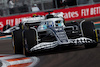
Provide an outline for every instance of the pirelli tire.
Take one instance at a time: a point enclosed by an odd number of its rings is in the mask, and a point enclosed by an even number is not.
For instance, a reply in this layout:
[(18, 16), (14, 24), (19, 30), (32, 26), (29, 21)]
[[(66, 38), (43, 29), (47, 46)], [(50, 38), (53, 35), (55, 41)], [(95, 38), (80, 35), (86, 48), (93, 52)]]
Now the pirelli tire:
[(93, 22), (83, 22), (81, 26), (82, 27), (83, 35), (83, 36), (91, 39), (95, 41), (96, 42), (90, 43), (92, 44), (89, 43), (84, 45), (86, 49), (87, 48), (91, 48), (96, 47), (98, 43), (97, 44), (98, 40), (98, 37), (95, 29), (94, 24)]
[(24, 48), (24, 53), (27, 57), (28, 56), (32, 55), (32, 52), (30, 52), (30, 49), (36, 45), (37, 45), (37, 34), (35, 29), (27, 29), (29, 30), (24, 30), (23, 33), (24, 37), (23, 35), (24, 42), (23, 40)]
[(21, 29), (19, 30), (17, 30), (12, 33), (12, 38), (13, 42), (14, 52), (16, 54), (23, 54), (23, 48), (22, 35), (22, 31), (24, 30)]

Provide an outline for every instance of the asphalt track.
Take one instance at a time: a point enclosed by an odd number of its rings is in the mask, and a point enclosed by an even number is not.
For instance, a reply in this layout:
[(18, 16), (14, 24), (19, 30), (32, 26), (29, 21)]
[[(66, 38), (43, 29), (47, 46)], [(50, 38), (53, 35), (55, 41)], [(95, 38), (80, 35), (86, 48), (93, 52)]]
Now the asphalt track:
[[(100, 44), (97, 44), (99, 45), (95, 48), (87, 49), (84, 48), (84, 46), (70, 47), (62, 47), (62, 48), (60, 47), (56, 48), (53, 50), (43, 52), (39, 53), (37, 53), (33, 54), (40, 58), (40, 62), (34, 67), (100, 67)], [(11, 39), (7, 39), (9, 40), (0, 40), (0, 54), (14, 54), (13, 50), (12, 45)], [(90, 20), (97, 21), (97, 18), (93, 19), (88, 19)], [(98, 21), (99, 19), (100, 17), (98, 17)]]
[[(57, 48), (53, 50), (43, 52), (39, 54), (40, 53), (36, 54), (33, 54), (39, 57), (40, 58), (40, 62), (34, 67), (100, 67), (100, 44), (97, 44), (99, 45), (95, 48), (87, 49), (84, 48), (84, 46), (72, 47), (64, 47), (60, 49), (61, 48)], [(15, 53), (13, 51), (11, 39), (7, 40), (0, 40), (0, 54), (11, 54)]]

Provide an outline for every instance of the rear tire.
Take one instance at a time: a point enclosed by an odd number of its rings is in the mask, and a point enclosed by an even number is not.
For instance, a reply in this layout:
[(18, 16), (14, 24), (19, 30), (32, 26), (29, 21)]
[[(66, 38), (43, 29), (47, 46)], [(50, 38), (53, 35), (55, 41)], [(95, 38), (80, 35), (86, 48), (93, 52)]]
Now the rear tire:
[(97, 38), (94, 25), (93, 22), (83, 22), (81, 27), (82, 27), (83, 32), (83, 36), (89, 38), (96, 41), (94, 42), (96, 43), (89, 44), (85, 44), (85, 48), (92, 48), (97, 46)]
[(3, 27), (3, 31), (7, 30), (8, 29), (12, 27), (10, 25), (6, 25)]
[[(8, 29), (12, 27), (10, 25), (6, 25), (3, 27), (3, 31), (7, 30)], [(3, 36), (7, 35), (11, 35), (11, 33), (3, 33), (5, 34), (2, 33)]]

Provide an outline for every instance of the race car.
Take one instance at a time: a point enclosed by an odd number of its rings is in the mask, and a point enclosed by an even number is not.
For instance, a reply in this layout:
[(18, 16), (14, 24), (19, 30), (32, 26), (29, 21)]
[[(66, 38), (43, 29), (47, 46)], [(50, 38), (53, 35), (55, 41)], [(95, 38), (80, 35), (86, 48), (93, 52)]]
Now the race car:
[(32, 25), (32, 23), (27, 24), (27, 22), (30, 22), (28, 21), (27, 20), (24, 26), (24, 29), (15, 29), (17, 30), (13, 31), (12, 37), (13, 35), (13, 46), (16, 54), (21, 54), (30, 55), (32, 52), (40, 50), (52, 49), (58, 46), (75, 46), (84, 45), (86, 49), (87, 48), (96, 47), (98, 43), (98, 38), (93, 22), (85, 22), (85, 20), (84, 20), (79, 23), (80, 22), (75, 22), (67, 23), (65, 26), (64, 19), (60, 17), (56, 17), (49, 15), (51, 16), (46, 19), (42, 19), (40, 22), (39, 26), (37, 27), (34, 26), (36, 25)]
[[(94, 24), (93, 22), (87, 22), (84, 20), (80, 22), (75, 22), (65, 23), (64, 19), (61, 17), (59, 17), (56, 15), (57, 16), (50, 14), (48, 15), (47, 15), (41, 19), (36, 20), (36, 19), (31, 22), (30, 19), (26, 20), (23, 21), (22, 24), (19, 25), (8, 29), (9, 30), (4, 31), (4, 33), (11, 32), (12, 32), (12, 40), (15, 54), (22, 54), (29, 55), (35, 51), (42, 50), (52, 49), (58, 46), (79, 46), (84, 45), (86, 49), (87, 48), (96, 47), (98, 43), (98, 38), (97, 33), (95, 29)], [(38, 20), (39, 22), (39, 24), (35, 24), (37, 23)]]
[(20, 24), (18, 24), (12, 27), (9, 25), (5, 25), (3, 28), (3, 32), (0, 33), (5, 34), (9, 34), (16, 30), (21, 29), (26, 26), (28, 26), (28, 24), (31, 24), (29, 26), (33, 26), (38, 27), (38, 25), (39, 25), (41, 20), (45, 19), (45, 17), (43, 16), (37, 15), (39, 16), (36, 16), (28, 18), (23, 18)]

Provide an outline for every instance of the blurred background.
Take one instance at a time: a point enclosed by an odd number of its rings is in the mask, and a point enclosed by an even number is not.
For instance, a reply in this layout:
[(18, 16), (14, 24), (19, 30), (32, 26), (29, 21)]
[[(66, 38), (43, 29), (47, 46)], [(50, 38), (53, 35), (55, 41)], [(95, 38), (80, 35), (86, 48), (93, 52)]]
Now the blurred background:
[[(5, 16), (16, 15), (24, 13), (31, 13), (32, 12), (32, 8), (34, 5), (35, 3), (36, 5), (40, 10), (41, 11), (45, 11), (50, 10), (63, 8), (61, 6), (61, 4), (60, 0), (11, 0), (10, 1), (12, 1), (13, 5), (13, 7), (12, 8), (8, 7), (11, 5), (9, 5), (9, 0), (5, 0), (0, 0), (0, 16)], [(66, 0), (65, 5), (66, 3), (65, 7), (67, 8), (71, 7), (80, 6), (94, 4), (100, 3), (100, 0)]]

